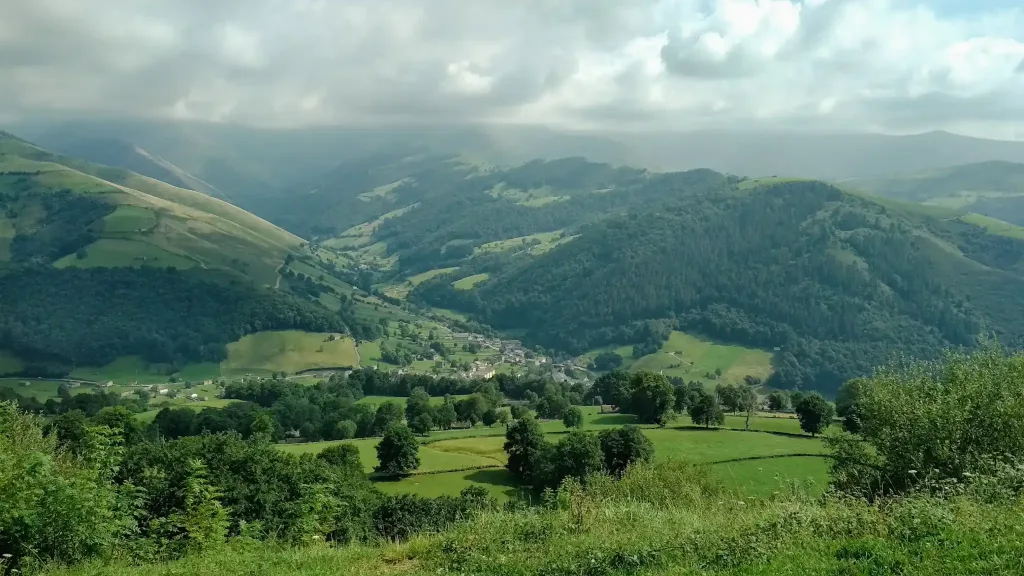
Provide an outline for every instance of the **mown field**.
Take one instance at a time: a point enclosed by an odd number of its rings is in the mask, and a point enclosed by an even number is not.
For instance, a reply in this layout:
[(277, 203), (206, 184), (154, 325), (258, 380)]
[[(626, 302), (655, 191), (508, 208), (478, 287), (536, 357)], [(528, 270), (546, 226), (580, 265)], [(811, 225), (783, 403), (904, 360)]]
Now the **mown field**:
[[(682, 460), (702, 465), (724, 485), (746, 496), (762, 497), (786, 488), (791, 481), (800, 481), (812, 493), (818, 493), (826, 487), (828, 466), (822, 441), (802, 434), (795, 418), (758, 416), (752, 422), (752, 431), (743, 431), (745, 417), (729, 415), (724, 429), (704, 429), (691, 426), (687, 419), (680, 419), (665, 428), (645, 427), (644, 432), (655, 446), (656, 460)], [(505, 471), (504, 426), (488, 427), (435, 432), (421, 439), (420, 455), (421, 465), (414, 475), (398, 480), (378, 480), (378, 486), (386, 492), (397, 493), (407, 492), (428, 496), (455, 494), (467, 486), (479, 485), (499, 499), (507, 499), (521, 491)], [(370, 473), (377, 464), (375, 448), (379, 438), (280, 445), (280, 449), (296, 454), (317, 453), (327, 447), (348, 441), (358, 447), (365, 470)], [(619, 426), (633, 422), (633, 416), (600, 412), (595, 406), (584, 408), (584, 429), (596, 431)], [(542, 421), (542, 428), (550, 441), (555, 442), (567, 431), (560, 421)], [(389, 398), (373, 397), (363, 401), (395, 400)]]
[[(717, 383), (732, 383), (741, 382), (745, 376), (754, 376), (764, 379), (771, 375), (771, 353), (763, 350), (716, 343), (679, 331), (673, 331), (669, 339), (658, 352), (636, 359), (632, 357), (633, 346), (607, 347), (591, 351), (586, 356), (592, 359), (601, 353), (611, 351), (624, 358), (622, 367), (631, 370), (648, 370), (686, 379)], [(714, 374), (717, 369), (723, 373), (720, 379), (706, 378), (710, 374)]]

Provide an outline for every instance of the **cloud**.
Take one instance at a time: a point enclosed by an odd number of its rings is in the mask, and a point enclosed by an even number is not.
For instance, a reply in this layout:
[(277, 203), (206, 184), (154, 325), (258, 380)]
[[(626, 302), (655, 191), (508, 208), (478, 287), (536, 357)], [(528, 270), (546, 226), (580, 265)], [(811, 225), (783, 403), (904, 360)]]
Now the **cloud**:
[(491, 121), (543, 123), (561, 127), (617, 129), (739, 127), (757, 125), (905, 131), (955, 128), (982, 136), (1024, 132), (1024, 10), (975, 4), (974, 10), (953, 13), (912, 0), (434, 0), (31, 0), (0, 0), (0, 109), (9, 117), (95, 114), (223, 120), (265, 124), (403, 121)]

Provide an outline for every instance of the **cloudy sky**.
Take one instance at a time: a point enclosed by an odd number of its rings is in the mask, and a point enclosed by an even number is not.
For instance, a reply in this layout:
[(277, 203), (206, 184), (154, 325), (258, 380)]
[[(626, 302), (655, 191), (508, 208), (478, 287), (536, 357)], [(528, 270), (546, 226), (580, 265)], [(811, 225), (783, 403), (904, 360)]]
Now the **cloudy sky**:
[(469, 120), (542, 123), (558, 127), (623, 129), (775, 126), (907, 132), (943, 129), (984, 136), (1024, 139), (1024, 9), (1013, 0), (0, 0), (0, 114), (10, 119), (41, 116), (110, 114), (190, 118), (282, 125), (360, 121)]

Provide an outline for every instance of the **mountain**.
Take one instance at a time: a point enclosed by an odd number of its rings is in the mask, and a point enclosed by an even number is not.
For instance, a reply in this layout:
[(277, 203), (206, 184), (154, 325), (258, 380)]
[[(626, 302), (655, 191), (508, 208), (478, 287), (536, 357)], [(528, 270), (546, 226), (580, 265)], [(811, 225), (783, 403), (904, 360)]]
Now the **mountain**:
[[(395, 155), (396, 151), (409, 150), (452, 156), (465, 155), (469, 162), (508, 165), (539, 158), (549, 159), (581, 155), (600, 162), (637, 165), (643, 162), (628, 147), (613, 139), (595, 134), (559, 132), (542, 127), (469, 125), (341, 126), (286, 128), (264, 128), (218, 123), (157, 121), (102, 118), (85, 120), (22, 122), (11, 129), (56, 152), (133, 170), (171, 183), (210, 192), (247, 208), (265, 195), (281, 196), (353, 161), (360, 161), (378, 154)], [(133, 152), (138, 147), (143, 155), (159, 159), (155, 165)], [(176, 167), (168, 173), (165, 163)], [(197, 182), (211, 189), (193, 186)], [(191, 179), (181, 179), (182, 172)]]
[(33, 367), (28, 372), (59, 374), (76, 365), (102, 365), (124, 355), (139, 355), (151, 362), (179, 363), (221, 360), (226, 343), (260, 330), (295, 328), (314, 331), (348, 331), (363, 326), (343, 300), (334, 311), (308, 301), (309, 288), (298, 282), (295, 296), (285, 292), (278, 271), (301, 250), (300, 238), (226, 202), (121, 169), (94, 164), (50, 152), (7, 133), (0, 133), (0, 351), (12, 352)]
[(889, 135), (865, 133), (822, 133), (807, 131), (720, 130), (679, 133), (646, 133), (613, 135), (644, 160), (646, 166), (669, 170), (709, 168), (717, 171), (753, 177), (784, 176), (834, 180), (933, 170), (959, 164), (991, 161), (1024, 162), (1024, 142), (980, 139), (940, 131), (909, 135)]
[[(994, 234), (959, 219), (935, 218), (911, 205), (880, 203), (816, 181), (744, 181), (727, 190), (694, 195), (680, 188), (676, 199), (655, 208), (602, 220), (579, 231), (579, 236), (544, 253), (507, 261), (504, 266), (487, 268), (487, 277), (468, 290), (452, 286), (453, 274), (443, 274), (416, 286), (410, 297), (436, 305), (459, 309), (499, 329), (517, 331), (525, 341), (575, 354), (610, 344), (636, 343), (642, 354), (661, 345), (672, 329), (693, 331), (727, 342), (776, 351), (771, 385), (834, 391), (843, 380), (866, 372), (898, 351), (929, 358), (949, 346), (972, 346), (980, 335), (993, 333), (1012, 343), (1024, 335), (1024, 241)], [(477, 273), (487, 265), (468, 261), (457, 271), (460, 276)]]
[(1024, 163), (990, 161), (954, 166), (930, 171), (903, 173), (881, 177), (843, 180), (840, 185), (861, 190), (880, 196), (948, 208), (964, 212), (968, 211), (1024, 226)]
[(756, 177), (779, 175), (835, 180), (934, 170), (959, 164), (992, 161), (1024, 162), (1024, 143), (983, 139), (942, 132), (904, 135), (798, 130), (724, 130), (607, 132), (557, 130), (539, 126), (482, 124), (356, 125), (274, 128), (215, 123), (98, 118), (62, 121), (48, 120), (20, 123), (11, 129), (52, 150), (138, 171), (162, 180), (130, 154), (122, 162), (112, 155), (93, 157), (89, 142), (102, 142), (119, 141), (137, 148), (216, 190), (222, 196), (250, 210), (250, 200), (300, 190), (342, 164), (406, 150), (458, 157), (470, 164), (509, 166), (537, 159), (551, 160), (568, 157), (583, 157), (593, 162), (666, 171), (708, 168), (724, 173)]

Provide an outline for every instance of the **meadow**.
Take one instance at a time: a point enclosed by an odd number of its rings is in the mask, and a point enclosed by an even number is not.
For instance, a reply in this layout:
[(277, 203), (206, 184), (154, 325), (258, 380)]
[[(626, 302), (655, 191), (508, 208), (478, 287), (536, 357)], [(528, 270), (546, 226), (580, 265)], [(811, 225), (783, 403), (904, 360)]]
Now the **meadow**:
[[(256, 374), (261, 375), (276, 371), (284, 371), (290, 374), (308, 369), (360, 366), (360, 358), (354, 341), (348, 337), (323, 333), (309, 333), (297, 331), (275, 331), (257, 333), (244, 337), (239, 341), (228, 345), (228, 358), (221, 363), (221, 372), (226, 375)], [(335, 340), (329, 341), (330, 336), (336, 336)]]
[[(724, 428), (705, 429), (689, 425), (688, 419), (679, 419), (667, 428), (644, 426), (644, 433), (654, 444), (656, 461), (683, 461), (699, 465), (725, 487), (745, 496), (763, 497), (784, 488), (792, 481), (802, 482), (807, 493), (819, 494), (827, 484), (828, 465), (822, 440), (802, 434), (795, 418), (755, 416), (750, 431), (743, 431), (745, 416), (729, 415)], [(496, 425), (436, 432), (420, 439), (420, 467), (413, 475), (400, 479), (376, 479), (379, 488), (390, 493), (412, 493), (425, 496), (451, 495), (468, 486), (480, 486), (502, 501), (522, 492), (505, 470), (504, 426)], [(371, 472), (377, 463), (375, 448), (379, 438), (278, 445), (281, 450), (295, 454), (315, 454), (327, 447), (348, 442), (358, 447), (365, 471)], [(597, 407), (585, 407), (583, 430), (597, 431), (633, 423), (632, 415), (600, 412)], [(559, 420), (543, 420), (540, 425), (549, 441), (556, 442), (568, 431)], [(382, 397), (368, 397), (361, 401), (376, 403), (387, 400), (405, 400)]]
[[(687, 380), (699, 380), (716, 384), (741, 382), (745, 376), (753, 376), (765, 379), (772, 373), (771, 353), (764, 350), (717, 343), (679, 331), (673, 331), (669, 338), (659, 351), (636, 359), (632, 357), (633, 346), (606, 347), (590, 351), (585, 356), (592, 359), (601, 353), (611, 351), (623, 358), (622, 368), (630, 370), (648, 370)], [(717, 379), (707, 378), (708, 373), (712, 375), (719, 369), (723, 375)]]

